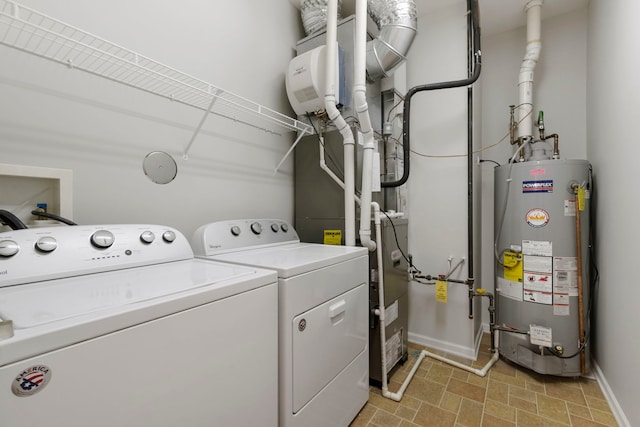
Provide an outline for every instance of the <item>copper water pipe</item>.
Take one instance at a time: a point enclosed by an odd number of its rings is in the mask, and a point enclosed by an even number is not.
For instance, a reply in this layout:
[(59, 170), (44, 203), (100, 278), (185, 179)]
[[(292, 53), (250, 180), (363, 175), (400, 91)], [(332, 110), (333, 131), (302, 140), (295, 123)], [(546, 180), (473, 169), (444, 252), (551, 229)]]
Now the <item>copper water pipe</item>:
[(581, 374), (585, 375), (586, 366), (584, 346), (585, 341), (584, 318), (583, 282), (582, 252), (580, 211), (579, 200), (579, 185), (574, 183), (571, 186), (574, 191), (575, 196), (576, 226), (576, 259), (578, 268), (577, 275), (578, 297), (579, 329), (580, 364)]
[(553, 159), (559, 159), (559, 137), (557, 133), (556, 133), (546, 136), (543, 135), (541, 138), (543, 140), (554, 138), (553, 153)]

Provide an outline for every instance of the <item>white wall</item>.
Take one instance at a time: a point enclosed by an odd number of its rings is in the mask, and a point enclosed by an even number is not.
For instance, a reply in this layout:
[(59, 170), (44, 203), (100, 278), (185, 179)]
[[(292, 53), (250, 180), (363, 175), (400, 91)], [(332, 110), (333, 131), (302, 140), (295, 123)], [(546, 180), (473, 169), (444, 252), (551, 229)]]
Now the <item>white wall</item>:
[[(587, 9), (583, 8), (542, 21), (542, 45), (541, 54), (535, 70), (533, 103), (534, 107), (534, 124), (539, 110), (544, 110), (546, 134), (559, 133), (561, 159), (586, 159), (586, 111)], [(489, 159), (505, 164), (514, 152), (508, 137), (509, 113), (509, 105), (518, 105), (518, 75), (526, 45), (526, 27), (489, 36), (483, 38), (483, 68), (481, 81), (482, 101), (482, 147), (488, 147), (501, 141), (498, 145), (479, 154), (482, 159)], [(493, 291), (494, 257), (493, 238), (494, 234), (493, 183), (493, 163), (482, 163), (482, 234), (482, 283)], [(483, 322), (488, 323), (486, 314)], [(537, 127), (533, 127), (537, 137)]]
[(600, 274), (600, 282), (595, 311), (596, 332), (593, 345), (595, 358), (610, 391), (617, 402), (614, 409), (619, 409), (621, 425), (640, 426), (640, 407), (638, 403), (638, 386), (640, 382), (640, 311), (638, 305), (640, 290), (637, 281), (635, 248), (640, 238), (637, 216), (640, 206), (637, 187), (637, 163), (640, 153), (637, 127), (638, 111), (636, 103), (640, 96), (638, 44), (640, 29), (637, 24), (640, 13), (640, 3), (635, 0), (591, 0), (589, 10), (587, 110), (588, 122), (588, 154), (594, 168), (596, 217), (596, 253)]
[[(274, 135), (216, 116), (210, 116), (193, 146), (188, 160), (182, 159), (182, 152), (203, 114), (200, 110), (174, 103), (162, 98), (44, 60), (0, 45), (2, 64), (0, 68), (0, 163), (53, 167), (73, 170), (74, 218), (78, 223), (157, 223), (175, 226), (189, 236), (196, 227), (206, 222), (237, 217), (275, 217), (293, 220), (293, 163), (286, 161), (281, 173), (274, 175), (273, 170), (294, 139), (293, 132)], [(197, 0), (187, 4), (146, 0), (116, 0), (108, 2), (25, 0), (23, 4), (241, 96), (291, 116), (284, 89), (284, 72), (294, 53), (295, 42), (303, 36), (298, 11), (289, 2), (213, 1)], [(155, 185), (143, 174), (142, 163), (145, 154), (157, 150), (167, 151), (178, 161), (178, 177), (168, 185)]]
[[(411, 173), (408, 185), (409, 249), (414, 258), (414, 264), (426, 274), (447, 274), (449, 255), (454, 263), (467, 256), (467, 166), (465, 154), (467, 150), (467, 88), (419, 92), (411, 100)], [(467, 37), (466, 2), (456, 2), (427, 15), (420, 15), (418, 21), (418, 34), (408, 55), (407, 78), (409, 87), (431, 83), (463, 79), (467, 78)], [(475, 357), (476, 336), (480, 325), (468, 318), (468, 287), (461, 284), (448, 284), (448, 300), (446, 304), (436, 301), (434, 287), (411, 282), (409, 288), (409, 337), (411, 341), (431, 346), (469, 357)], [(460, 279), (467, 279), (466, 263), (450, 277)], [(455, 156), (447, 158), (431, 158), (420, 156), (414, 152), (428, 155)]]

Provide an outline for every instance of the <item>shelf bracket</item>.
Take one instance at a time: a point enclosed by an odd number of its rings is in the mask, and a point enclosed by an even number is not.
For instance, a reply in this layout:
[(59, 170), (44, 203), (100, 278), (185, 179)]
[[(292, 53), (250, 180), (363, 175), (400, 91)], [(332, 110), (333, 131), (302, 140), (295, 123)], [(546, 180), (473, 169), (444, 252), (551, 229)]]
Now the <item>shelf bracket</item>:
[(307, 134), (307, 130), (302, 130), (299, 134), (296, 140), (285, 154), (281, 161), (278, 163), (274, 170), (274, 175), (278, 173), (279, 169), (300, 141), (303, 136)]
[(212, 93), (212, 98), (210, 103), (207, 109), (201, 119), (190, 140), (186, 146), (183, 152), (183, 159), (188, 161), (188, 153), (195, 139), (199, 133), (207, 118), (210, 114), (213, 107), (220, 94), (222, 93), (222, 89), (217, 89), (213, 95)]

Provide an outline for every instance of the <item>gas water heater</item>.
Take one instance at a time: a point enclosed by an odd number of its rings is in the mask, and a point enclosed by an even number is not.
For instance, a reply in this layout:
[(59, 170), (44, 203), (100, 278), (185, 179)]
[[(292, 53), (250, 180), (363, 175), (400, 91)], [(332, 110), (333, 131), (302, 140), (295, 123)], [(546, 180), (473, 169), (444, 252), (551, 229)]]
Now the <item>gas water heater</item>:
[(588, 331), (589, 327), (589, 191), (591, 187), (590, 164), (585, 160), (548, 159), (510, 163), (495, 168), (495, 235), (497, 328), (500, 332), (499, 352), (504, 358), (540, 373), (564, 376), (579, 376), (589, 369)]

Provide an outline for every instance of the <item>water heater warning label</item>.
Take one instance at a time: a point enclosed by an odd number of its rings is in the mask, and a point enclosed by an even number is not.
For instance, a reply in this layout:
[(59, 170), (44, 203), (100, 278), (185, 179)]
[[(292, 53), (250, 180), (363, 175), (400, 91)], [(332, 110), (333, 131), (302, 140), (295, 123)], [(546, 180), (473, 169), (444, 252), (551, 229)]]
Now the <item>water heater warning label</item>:
[(547, 347), (551, 347), (552, 343), (552, 329), (544, 326), (530, 324), (530, 341), (532, 345), (538, 345)]
[(538, 304), (553, 305), (553, 246), (552, 242), (546, 241), (522, 241), (523, 257), (523, 300), (529, 302)]

